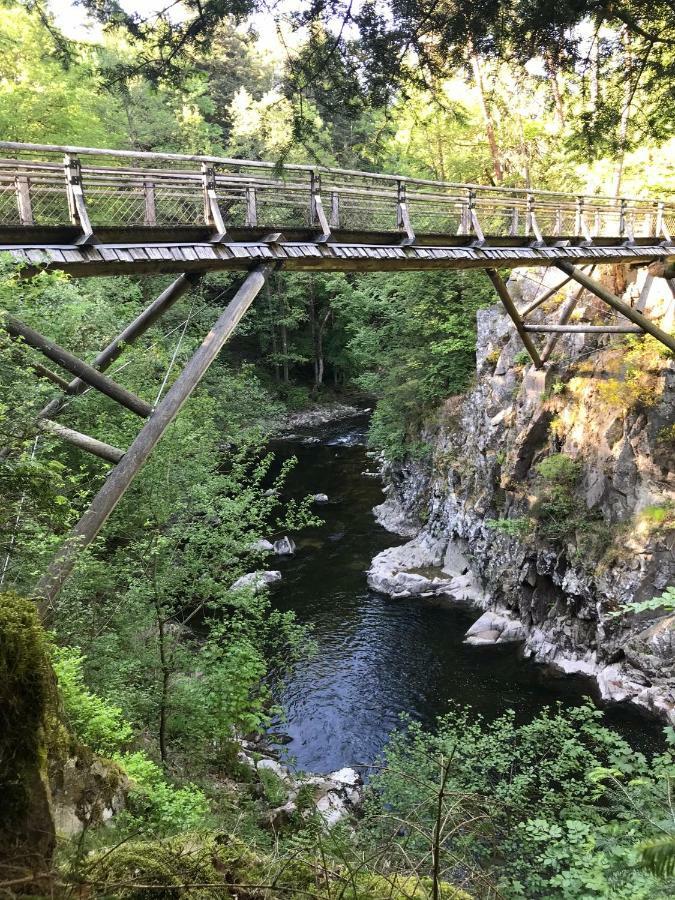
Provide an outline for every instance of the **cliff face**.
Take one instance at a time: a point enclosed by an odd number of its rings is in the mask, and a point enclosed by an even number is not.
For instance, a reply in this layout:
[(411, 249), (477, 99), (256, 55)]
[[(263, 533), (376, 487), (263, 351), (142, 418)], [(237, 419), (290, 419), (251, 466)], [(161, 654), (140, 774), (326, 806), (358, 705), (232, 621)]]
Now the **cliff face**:
[[(496, 307), (478, 313), (477, 381), (465, 396), (448, 401), (422, 437), (434, 449), (428, 463), (385, 468), (388, 501), (375, 511), (382, 523), (409, 536), (416, 521), (418, 533), (409, 544), (386, 551), (374, 560), (369, 576), (371, 586), (395, 596), (441, 594), (471, 603), (485, 611), (466, 638), (473, 644), (523, 640), (525, 652), (561, 669), (594, 675), (604, 696), (618, 702), (628, 700), (675, 722), (675, 615), (611, 615), (625, 603), (650, 599), (675, 582), (675, 362), (654, 339), (575, 335), (560, 338), (545, 374), (527, 367), (519, 340), (506, 314)], [(601, 274), (606, 283), (672, 330), (674, 294), (665, 279), (613, 270)], [(607, 322), (606, 310), (591, 296), (581, 293), (573, 318), (577, 322)], [(515, 275), (508, 285), (522, 308), (545, 290), (534, 283), (529, 277)], [(557, 315), (544, 304), (532, 320), (556, 322)], [(561, 276), (551, 272), (544, 280), (553, 286)]]

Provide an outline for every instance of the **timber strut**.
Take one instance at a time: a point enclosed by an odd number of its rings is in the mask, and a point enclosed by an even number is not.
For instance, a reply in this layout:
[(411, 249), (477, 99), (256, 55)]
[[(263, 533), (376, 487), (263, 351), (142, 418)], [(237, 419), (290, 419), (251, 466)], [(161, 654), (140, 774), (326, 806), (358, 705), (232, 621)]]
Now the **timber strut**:
[[(675, 203), (666, 200), (575, 195), (563, 192), (460, 184), (331, 168), (182, 154), (154, 153), (0, 141), (0, 249), (16, 262), (20, 277), (29, 278), (42, 271), (61, 270), (74, 277), (175, 273), (178, 277), (89, 363), (12, 316), (5, 316), (4, 328), (19, 350), (29, 347), (72, 376), (71, 380), (28, 357), (25, 361), (37, 377), (48, 379), (62, 391), (38, 414), (38, 428), (114, 464), (101, 489), (61, 547), (35, 590), (44, 619), (83, 549), (92, 542), (275, 268), (291, 271), (422, 271), (434, 269), (484, 269), (536, 368), (544, 367), (562, 333), (649, 334), (675, 353), (675, 338), (643, 313), (609, 291), (591, 276), (599, 264), (668, 267), (675, 252), (670, 231), (675, 227)], [(154, 407), (104, 374), (128, 345), (138, 339), (210, 271), (240, 271), (244, 276), (232, 298), (165, 396)], [(120, 449), (54, 421), (69, 399), (87, 389), (97, 390), (145, 420), (128, 449)], [(499, 270), (556, 266), (564, 276), (558, 284), (519, 311)], [(621, 318), (607, 325), (569, 325), (582, 290), (591, 292)], [(531, 323), (530, 314), (573, 280), (580, 289), (562, 305), (558, 325)], [(533, 339), (537, 333), (549, 336), (540, 350)]]

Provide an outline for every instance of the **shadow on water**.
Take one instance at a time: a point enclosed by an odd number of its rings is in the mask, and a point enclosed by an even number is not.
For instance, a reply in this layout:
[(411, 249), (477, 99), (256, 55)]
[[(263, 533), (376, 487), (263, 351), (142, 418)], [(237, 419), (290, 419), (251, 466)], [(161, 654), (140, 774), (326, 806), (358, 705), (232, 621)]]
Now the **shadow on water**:
[[(287, 679), (280, 698), (287, 720), (282, 727), (292, 740), (286, 749), (301, 770), (328, 772), (346, 765), (372, 763), (404, 712), (428, 727), (454, 703), (467, 704), (490, 719), (511, 708), (521, 722), (529, 721), (543, 708), (553, 704), (578, 705), (595, 692), (591, 681), (576, 677), (552, 677), (544, 668), (521, 658), (513, 646), (485, 648), (464, 645), (463, 634), (478, 614), (461, 608), (425, 604), (417, 600), (391, 600), (368, 590), (365, 572), (373, 556), (398, 540), (375, 523), (370, 509), (383, 499), (380, 479), (362, 473), (375, 468), (365, 451), (365, 419), (324, 427), (319, 437), (275, 442), (274, 449), (278, 457), (296, 455), (299, 461), (287, 484), (290, 496), (325, 493), (331, 502), (316, 509), (326, 523), (299, 536), (296, 557), (272, 563), (283, 571), (283, 581), (273, 595), (276, 608), (294, 611), (300, 623), (313, 623), (318, 650), (314, 657), (298, 665)], [(659, 748), (662, 727), (623, 707), (607, 710), (607, 722), (614, 725), (639, 749)]]

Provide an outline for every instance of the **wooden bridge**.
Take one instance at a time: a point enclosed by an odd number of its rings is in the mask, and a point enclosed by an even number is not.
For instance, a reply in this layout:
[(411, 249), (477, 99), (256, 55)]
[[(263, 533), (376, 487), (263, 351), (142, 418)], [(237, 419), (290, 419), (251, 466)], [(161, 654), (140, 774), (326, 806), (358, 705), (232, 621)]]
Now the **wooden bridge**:
[[(62, 392), (39, 415), (40, 427), (116, 465), (37, 588), (46, 610), (71, 570), (78, 552), (92, 541), (166, 429), (248, 309), (271, 271), (384, 271), (485, 268), (537, 369), (544, 366), (559, 333), (649, 333), (675, 353), (675, 337), (578, 268), (603, 264), (666, 264), (675, 251), (670, 237), (675, 227), (675, 203), (657, 198), (622, 198), (453, 183), (340, 169), (203, 156), (0, 142), (0, 249), (16, 261), (23, 277), (58, 268), (75, 277), (121, 274), (180, 273), (178, 279), (88, 363), (12, 317), (5, 317), (4, 327), (12, 338), (28, 345), (76, 377), (70, 381), (41, 364), (33, 364), (34, 373), (57, 384)], [(113, 361), (207, 272), (217, 270), (243, 270), (247, 275), (209, 334), (161, 402), (154, 408), (103, 374)], [(69, 396), (94, 387), (147, 420), (126, 452), (54, 421)], [(558, 326), (531, 322), (530, 314), (573, 278), (619, 314), (618, 321), (604, 325), (569, 325), (575, 299), (563, 305)], [(556, 265), (565, 279), (524, 310), (518, 310), (498, 269)], [(543, 349), (536, 346), (532, 335), (553, 332)]]

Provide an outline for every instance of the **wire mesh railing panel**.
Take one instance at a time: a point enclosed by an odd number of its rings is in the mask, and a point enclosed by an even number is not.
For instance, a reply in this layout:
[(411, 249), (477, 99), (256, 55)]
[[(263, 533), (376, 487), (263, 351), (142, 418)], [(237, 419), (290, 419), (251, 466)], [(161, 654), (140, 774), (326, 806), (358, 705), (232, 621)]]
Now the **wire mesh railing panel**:
[(38, 225), (55, 226), (69, 224), (70, 217), (65, 183), (63, 179), (57, 179), (42, 178), (38, 176), (30, 180), (30, 198), (34, 223)]
[(105, 185), (96, 184), (87, 186), (85, 196), (87, 208), (91, 221), (94, 225), (111, 226), (133, 226), (145, 224), (146, 215), (146, 201), (143, 187)]
[(410, 220), (414, 231), (421, 234), (425, 233), (457, 234), (463, 221), (462, 205), (459, 201), (438, 203), (431, 200), (425, 200), (415, 197), (408, 201)]
[(22, 225), (19, 209), (16, 188), (14, 179), (10, 177), (9, 179), (0, 178), (0, 224), (5, 225)]
[(154, 195), (156, 218), (156, 225), (161, 226), (179, 225), (188, 226), (204, 225), (204, 201), (203, 192), (198, 184), (191, 181), (184, 184), (174, 182), (167, 184), (159, 183), (154, 186)]
[(273, 187), (265, 188), (257, 187), (255, 191), (257, 219), (257, 224), (272, 227), (308, 227), (314, 224), (311, 220), (311, 198), (309, 190), (285, 190)]
[[(89, 218), (94, 229), (98, 226), (204, 226), (218, 220), (218, 209), (227, 227), (312, 228), (374, 232), (409, 232), (440, 235), (483, 234), (488, 238), (601, 239), (662, 238), (675, 230), (675, 209), (672, 203), (648, 199), (584, 196), (548, 191), (459, 184), (372, 173), (298, 165), (276, 166), (264, 162), (166, 154), (152, 154), (4, 143), (4, 148), (17, 157), (0, 159), (0, 222), (6, 226), (71, 224), (70, 207), (75, 217)], [(79, 194), (81, 179), (85, 208)]]

